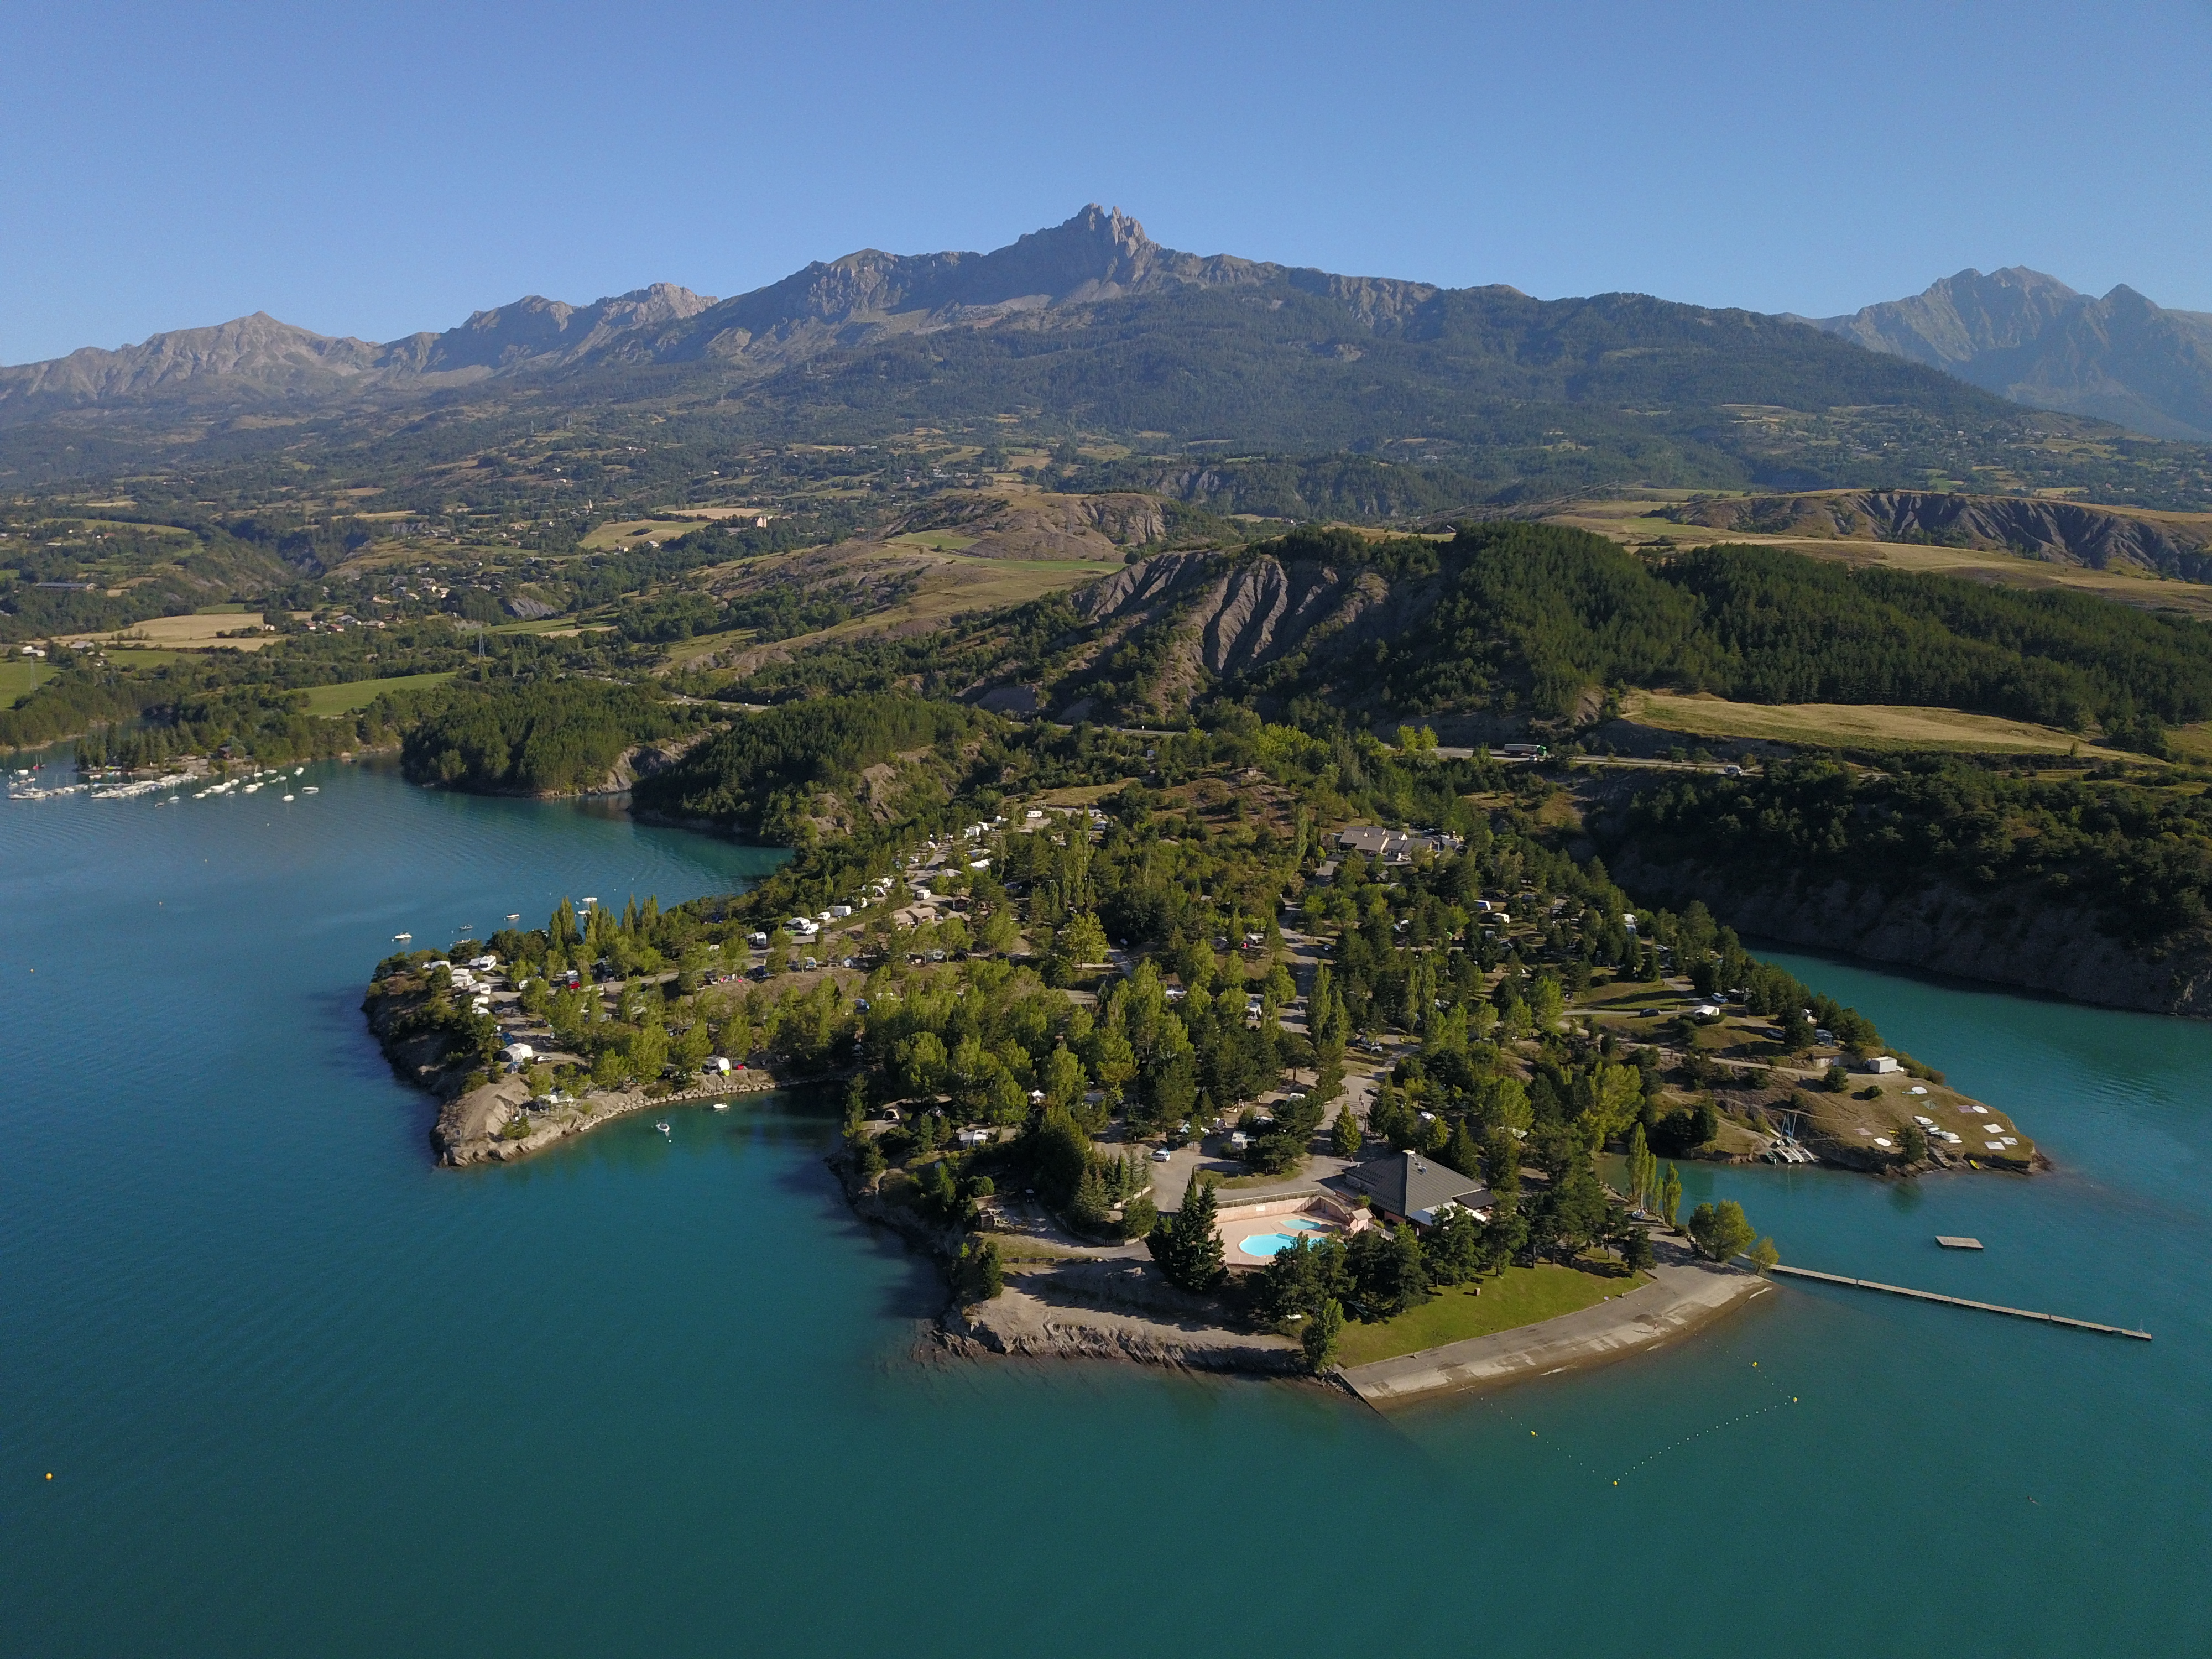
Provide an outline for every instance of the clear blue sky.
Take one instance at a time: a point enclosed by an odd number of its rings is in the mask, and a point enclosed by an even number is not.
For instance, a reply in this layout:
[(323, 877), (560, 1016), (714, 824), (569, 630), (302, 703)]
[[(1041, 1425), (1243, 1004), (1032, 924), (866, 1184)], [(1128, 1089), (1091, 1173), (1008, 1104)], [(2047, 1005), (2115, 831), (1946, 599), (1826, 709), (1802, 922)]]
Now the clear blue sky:
[(15, 3), (0, 9), (0, 52), (12, 67), (0, 120), (0, 362), (17, 362), (260, 310), (318, 331), (388, 339), (533, 292), (580, 301), (665, 279), (724, 296), (854, 249), (991, 248), (1094, 201), (1122, 206), (1170, 246), (1455, 284), (1504, 281), (1544, 297), (1616, 289), (1819, 315), (1911, 292), (1961, 267), (2027, 263), (2094, 292), (2124, 280), (2164, 304), (2212, 311), (2212, 49), (2209, 0), (1932, 4), (1627, 3), (924, 5), (175, 4)]

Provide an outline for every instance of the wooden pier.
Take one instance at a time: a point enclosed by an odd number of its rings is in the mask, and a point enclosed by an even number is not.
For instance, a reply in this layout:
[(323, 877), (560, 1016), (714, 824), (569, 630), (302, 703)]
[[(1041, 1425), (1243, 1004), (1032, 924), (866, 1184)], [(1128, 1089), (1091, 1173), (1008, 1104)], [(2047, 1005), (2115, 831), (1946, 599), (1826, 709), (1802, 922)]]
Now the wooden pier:
[(2148, 1332), (1983, 1302), (1778, 1264), (1768, 1269), (1773, 1273), (1873, 1291), (1915, 1299), (2084, 1330), (2095, 1334), (2148, 1341), (2154, 1339)]

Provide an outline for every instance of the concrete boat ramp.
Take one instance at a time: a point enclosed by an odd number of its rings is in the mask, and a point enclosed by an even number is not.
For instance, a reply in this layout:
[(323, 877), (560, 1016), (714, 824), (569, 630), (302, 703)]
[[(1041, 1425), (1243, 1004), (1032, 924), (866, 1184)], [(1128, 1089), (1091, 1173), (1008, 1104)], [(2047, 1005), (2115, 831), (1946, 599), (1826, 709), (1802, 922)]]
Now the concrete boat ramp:
[(1773, 1287), (1754, 1274), (1729, 1267), (1686, 1261), (1656, 1267), (1652, 1282), (1621, 1297), (1538, 1323), (1344, 1370), (1340, 1377), (1362, 1400), (1378, 1407), (1437, 1393), (1505, 1384), (1580, 1366), (1601, 1364), (1671, 1342)]

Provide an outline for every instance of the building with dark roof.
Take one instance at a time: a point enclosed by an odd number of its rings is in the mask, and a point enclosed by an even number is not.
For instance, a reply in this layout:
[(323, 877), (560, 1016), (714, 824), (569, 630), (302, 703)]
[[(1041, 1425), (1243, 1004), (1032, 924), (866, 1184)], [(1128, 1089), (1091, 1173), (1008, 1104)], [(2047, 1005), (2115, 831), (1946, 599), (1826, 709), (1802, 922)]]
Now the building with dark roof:
[(1368, 1195), (1372, 1207), (1388, 1218), (1425, 1226), (1433, 1224), (1443, 1206), (1453, 1203), (1474, 1212), (1479, 1219), (1488, 1220), (1492, 1194), (1485, 1183), (1408, 1150), (1371, 1160), (1345, 1171), (1341, 1180), (1354, 1191)]
[(1358, 852), (1394, 865), (1409, 864), (1415, 854), (1423, 850), (1441, 853), (1458, 850), (1464, 844), (1462, 838), (1449, 834), (1407, 831), (1369, 825), (1353, 825), (1339, 831), (1335, 842), (1340, 852)]

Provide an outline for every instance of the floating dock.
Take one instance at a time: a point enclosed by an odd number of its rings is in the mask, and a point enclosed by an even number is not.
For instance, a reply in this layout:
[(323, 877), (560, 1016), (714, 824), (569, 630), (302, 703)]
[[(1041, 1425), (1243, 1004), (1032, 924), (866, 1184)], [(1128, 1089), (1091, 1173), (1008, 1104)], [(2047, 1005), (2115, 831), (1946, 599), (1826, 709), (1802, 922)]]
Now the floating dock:
[(2154, 1340), (2148, 1332), (1977, 1301), (1775, 1263), (1769, 1270), (1772, 1273), (1877, 1291), (1920, 1300), (2080, 1329), (2095, 1334), (2148, 1341)]
[(1937, 1235), (1935, 1241), (1943, 1249), (1957, 1250), (1980, 1251), (1984, 1248), (1978, 1240), (1970, 1237)]

